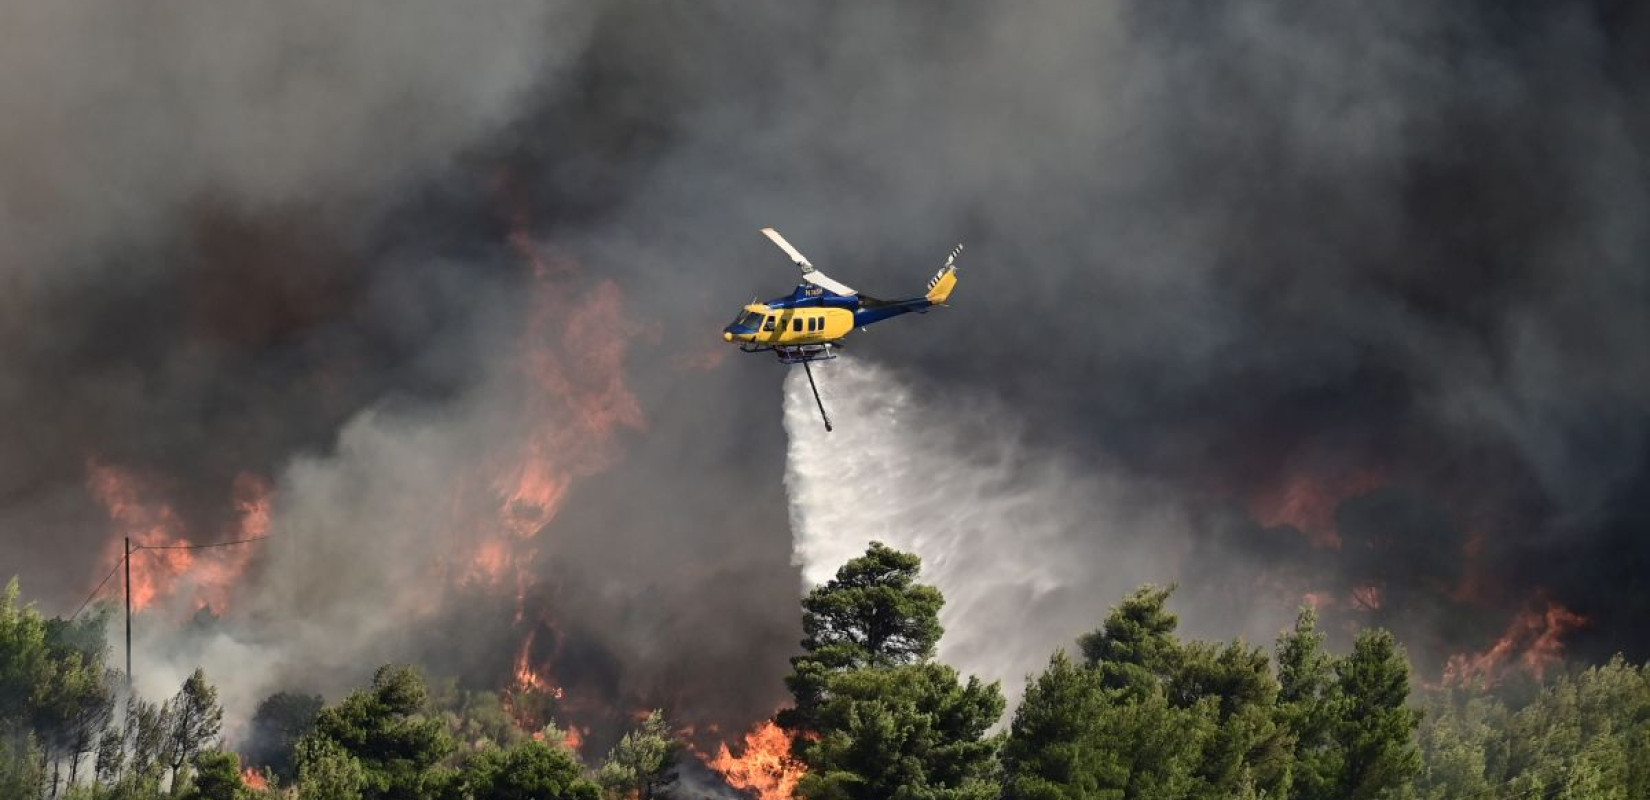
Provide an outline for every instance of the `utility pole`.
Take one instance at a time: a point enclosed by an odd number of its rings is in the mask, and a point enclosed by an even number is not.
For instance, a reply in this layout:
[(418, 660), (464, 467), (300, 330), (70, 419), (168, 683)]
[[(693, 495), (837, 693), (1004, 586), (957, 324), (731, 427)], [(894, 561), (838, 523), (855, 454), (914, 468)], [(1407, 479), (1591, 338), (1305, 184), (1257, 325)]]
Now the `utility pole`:
[[(243, 544), (268, 538), (267, 535), (259, 535), (240, 540), (202, 545), (139, 545), (134, 548), (130, 535), (124, 538), (125, 549), (122, 566), (124, 567), (125, 605), (126, 674), (129, 693), (133, 685), (132, 662), (132, 609), (131, 555), (140, 550), (193, 550)], [(112, 571), (99, 587), (98, 592), (112, 575)], [(87, 603), (93, 598), (88, 598)]]
[(125, 541), (124, 565), (125, 603), (125, 613), (126, 674), (129, 694), (133, 686), (132, 669), (131, 642), (131, 618), (132, 612), (131, 593), (130, 558), (132, 550), (130, 537), (126, 536)]

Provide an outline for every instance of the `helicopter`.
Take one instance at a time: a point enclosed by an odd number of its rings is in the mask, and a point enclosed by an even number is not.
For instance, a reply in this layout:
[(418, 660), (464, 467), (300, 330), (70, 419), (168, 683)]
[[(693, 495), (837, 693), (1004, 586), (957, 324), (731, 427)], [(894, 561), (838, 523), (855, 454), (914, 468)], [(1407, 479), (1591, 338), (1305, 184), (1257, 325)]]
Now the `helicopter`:
[(801, 272), (802, 280), (789, 295), (763, 303), (751, 302), (723, 331), (724, 341), (738, 343), (743, 353), (773, 352), (782, 364), (803, 364), (827, 431), (833, 430), (809, 366), (812, 362), (833, 359), (842, 342), (853, 331), (907, 313), (925, 313), (932, 308), (945, 306), (957, 282), (956, 259), (963, 249), (961, 243), (953, 249), (938, 272), (928, 281), (925, 295), (887, 301), (866, 295), (822, 273), (774, 228), (760, 231), (791, 258)]

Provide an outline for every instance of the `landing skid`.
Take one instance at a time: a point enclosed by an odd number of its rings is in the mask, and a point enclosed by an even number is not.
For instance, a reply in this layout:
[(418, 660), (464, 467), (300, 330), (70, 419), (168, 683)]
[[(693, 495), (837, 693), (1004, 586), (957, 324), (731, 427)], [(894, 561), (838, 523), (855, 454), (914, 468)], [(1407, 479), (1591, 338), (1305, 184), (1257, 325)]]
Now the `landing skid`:
[(748, 353), (771, 352), (775, 353), (781, 363), (792, 364), (836, 359), (835, 349), (840, 348), (840, 344), (825, 343), (818, 344), (783, 346), (742, 344), (741, 350)]

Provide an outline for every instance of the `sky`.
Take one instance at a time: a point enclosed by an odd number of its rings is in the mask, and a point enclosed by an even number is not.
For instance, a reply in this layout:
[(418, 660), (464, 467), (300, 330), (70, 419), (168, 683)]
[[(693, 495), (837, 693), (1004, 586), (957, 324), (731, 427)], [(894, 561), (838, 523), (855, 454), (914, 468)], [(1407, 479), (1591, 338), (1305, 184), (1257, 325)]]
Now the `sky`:
[[(604, 734), (634, 709), (662, 706), (699, 727), (741, 728), (777, 709), (799, 632), (797, 596), (874, 538), (917, 551), (948, 598), (941, 657), (1017, 691), (1020, 681), (1139, 583), (1177, 584), (1174, 604), (1188, 635), (1268, 643), (1302, 604), (1316, 604), (1339, 637), (1364, 624), (1394, 628), (1427, 682), (1471, 668), (1503, 637), (1531, 670), (1560, 655), (1650, 657), (1644, 593), (1650, 319), (1645, 10), (1604, 0), (1513, 9), (1491, 2), (1021, 3), (568, 3), (543, 0), (336, 4), (307, 0), (254, 10), (191, 2), (115, 9), (74, 0), (0, 13), (0, 295), (0, 562), (49, 613), (70, 613), (117, 561), (120, 542), (268, 540), (195, 557), (140, 552), (158, 581), (136, 656), (139, 690), (161, 695), (202, 662), (237, 712), (276, 689), (342, 692), (387, 660), (412, 660), (480, 687), (510, 686), (527, 669), (565, 690), (561, 715)], [(966, 245), (952, 308), (853, 334), (843, 358), (817, 371), (837, 431), (823, 432), (799, 375), (721, 343), (717, 331), (748, 299), (788, 293), (794, 268), (756, 231), (773, 225), (830, 275), (877, 296), (914, 295), (956, 242)]]

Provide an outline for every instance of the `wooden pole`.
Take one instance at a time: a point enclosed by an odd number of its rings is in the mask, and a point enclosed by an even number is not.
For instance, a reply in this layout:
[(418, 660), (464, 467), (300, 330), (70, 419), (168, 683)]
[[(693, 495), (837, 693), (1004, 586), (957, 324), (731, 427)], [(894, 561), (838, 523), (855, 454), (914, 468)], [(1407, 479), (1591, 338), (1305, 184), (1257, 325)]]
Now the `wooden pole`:
[(132, 550), (130, 536), (125, 538), (124, 570), (125, 596), (125, 618), (126, 674), (129, 693), (133, 685), (132, 668), (132, 615), (130, 557)]

